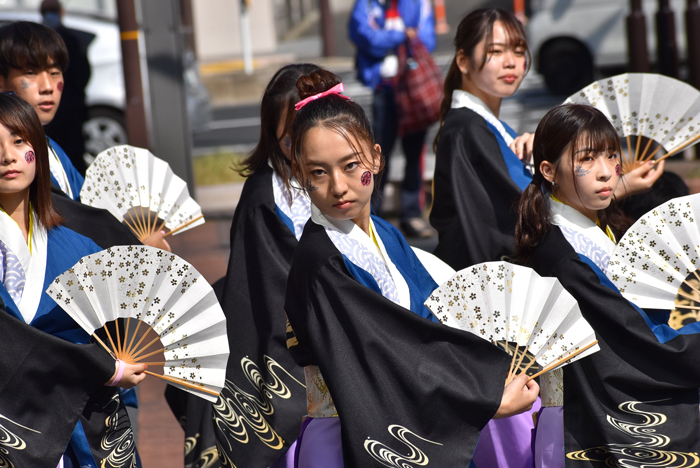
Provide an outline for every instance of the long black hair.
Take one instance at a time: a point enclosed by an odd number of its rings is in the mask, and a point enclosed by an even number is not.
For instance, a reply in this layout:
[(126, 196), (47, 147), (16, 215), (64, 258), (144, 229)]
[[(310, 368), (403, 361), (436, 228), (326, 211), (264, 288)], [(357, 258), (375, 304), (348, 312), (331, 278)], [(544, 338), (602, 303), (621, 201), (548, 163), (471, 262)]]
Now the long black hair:
[[(621, 150), (619, 137), (613, 126), (604, 114), (593, 107), (579, 104), (566, 104), (554, 108), (547, 113), (540, 122), (535, 133), (533, 152), (535, 171), (532, 182), (524, 190), (518, 205), (518, 220), (515, 230), (515, 256), (526, 264), (541, 238), (550, 230), (549, 213), (545, 193), (551, 193), (553, 189), (552, 183), (546, 180), (540, 171), (540, 165), (544, 160), (554, 164), (558, 171), (562, 159), (567, 153), (572, 161), (572, 173), (575, 154), (580, 148), (589, 148), (594, 152), (606, 151), (613, 147), (619, 156)], [(617, 238), (622, 237), (628, 226), (623, 215), (614, 198), (606, 209), (598, 211), (600, 226), (609, 226)], [(624, 183), (622, 177), (619, 183)]]
[(269, 158), (275, 171), (283, 180), (287, 180), (291, 174), (289, 163), (279, 145), (280, 141), (277, 136), (277, 130), (283, 110), (286, 109), (285, 134), (290, 133), (291, 125), (295, 115), (294, 105), (299, 101), (298, 91), (296, 85), (299, 78), (320, 69), (317, 65), (306, 63), (287, 65), (278, 70), (268, 84), (262, 98), (261, 109), (261, 128), (259, 142), (249, 157), (244, 160), (236, 170), (242, 175), (249, 176), (266, 166)]

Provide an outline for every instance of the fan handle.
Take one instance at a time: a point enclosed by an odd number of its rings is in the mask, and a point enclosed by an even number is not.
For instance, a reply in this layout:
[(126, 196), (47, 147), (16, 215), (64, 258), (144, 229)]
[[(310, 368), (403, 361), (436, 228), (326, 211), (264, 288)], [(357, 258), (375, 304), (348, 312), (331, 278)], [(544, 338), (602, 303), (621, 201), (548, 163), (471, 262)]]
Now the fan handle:
[(571, 353), (568, 355), (559, 359), (543, 369), (539, 372), (530, 377), (528, 381), (530, 381), (543, 374), (553, 370), (563, 364), (567, 361), (587, 350), (598, 343), (598, 340), (596, 340), (591, 343), (576, 351)]

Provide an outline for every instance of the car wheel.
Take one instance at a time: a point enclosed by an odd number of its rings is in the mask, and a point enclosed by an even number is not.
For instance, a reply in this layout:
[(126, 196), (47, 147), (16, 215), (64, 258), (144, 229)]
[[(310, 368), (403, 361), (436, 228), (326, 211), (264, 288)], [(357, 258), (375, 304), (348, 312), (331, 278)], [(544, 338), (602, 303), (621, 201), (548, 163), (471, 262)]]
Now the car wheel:
[(580, 42), (562, 39), (545, 45), (540, 54), (540, 64), (539, 71), (543, 75), (548, 91), (554, 95), (569, 95), (590, 84), (593, 80), (593, 61), (588, 49)]
[(100, 107), (88, 108), (88, 119), (83, 126), (83, 132), (85, 136), (85, 148), (87, 152), (94, 156), (108, 148), (118, 145), (126, 144), (128, 139), (125, 125), (124, 114), (120, 111), (112, 108)]

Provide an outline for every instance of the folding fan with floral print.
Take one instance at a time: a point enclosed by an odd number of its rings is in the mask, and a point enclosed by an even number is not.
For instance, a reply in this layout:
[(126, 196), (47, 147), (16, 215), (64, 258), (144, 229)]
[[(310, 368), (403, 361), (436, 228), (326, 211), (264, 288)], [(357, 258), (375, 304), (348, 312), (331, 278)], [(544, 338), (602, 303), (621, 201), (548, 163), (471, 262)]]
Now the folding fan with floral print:
[(175, 255), (153, 247), (143, 246), (118, 246), (84, 257), (70, 269), (56, 277), (46, 292), (85, 330), (117, 358), (130, 363), (144, 363), (150, 365), (147, 372), (191, 393), (214, 402), (224, 385), (226, 367), (229, 351), (225, 317), (211, 286), (191, 265)]
[(690, 147), (700, 141), (700, 91), (689, 85), (673, 78), (657, 74), (639, 73), (628, 73), (597, 81), (568, 97), (565, 102), (590, 105), (598, 109), (610, 119), (620, 137), (626, 139), (626, 153), (622, 158), (622, 168), (625, 173), (633, 169), (640, 163), (653, 159), (662, 148), (667, 153), (656, 159), (664, 159)]
[(688, 196), (674, 199), (655, 208), (643, 216), (631, 226), (618, 243), (610, 259), (607, 275), (625, 297), (639, 307), (650, 309), (700, 311), (700, 237), (700, 193)]
[(147, 150), (126, 145), (111, 147), (99, 154), (87, 171), (84, 184), (80, 194), (81, 202), (94, 207), (106, 209), (133, 231), (141, 242), (155, 232), (163, 230), (169, 231), (166, 235), (174, 234), (204, 223), (201, 208), (189, 194), (186, 182), (174, 174), (169, 165), (164, 161), (156, 157)]
[(525, 373), (532, 378), (596, 352), (598, 348), (594, 331), (582, 316), (577, 301), (567, 292), (556, 278), (540, 277), (533, 269), (504, 262), (487, 262), (463, 269), (433, 292), (425, 304), (440, 321), (449, 326), (470, 332), (492, 343), (513, 356), (507, 382), (517, 375)]

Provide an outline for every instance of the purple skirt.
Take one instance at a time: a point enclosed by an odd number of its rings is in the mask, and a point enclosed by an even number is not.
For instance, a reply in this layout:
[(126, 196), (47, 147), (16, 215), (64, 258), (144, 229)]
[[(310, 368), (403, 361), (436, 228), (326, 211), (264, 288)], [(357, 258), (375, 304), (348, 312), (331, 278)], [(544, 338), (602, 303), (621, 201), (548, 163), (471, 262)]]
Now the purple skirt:
[(342, 447), (340, 419), (336, 417), (315, 419), (308, 416), (302, 425), (300, 436), (296, 443), (296, 448), (294, 468), (344, 468)]
[(269, 468), (294, 468), (294, 463), (296, 448), (297, 441), (294, 441), (287, 451), (274, 462)]
[(539, 411), (541, 404), (539, 397), (530, 410), (518, 415), (503, 419), (491, 420), (482, 431), (473, 456), (473, 462), (476, 468), (489, 468), (493, 467), (504, 468), (532, 468), (534, 464), (533, 448), (534, 426), (533, 415)]
[(535, 463), (535, 468), (564, 468), (565, 464), (565, 446), (564, 435), (563, 406), (557, 407), (547, 407), (543, 408), (538, 417), (535, 439), (534, 449)]

